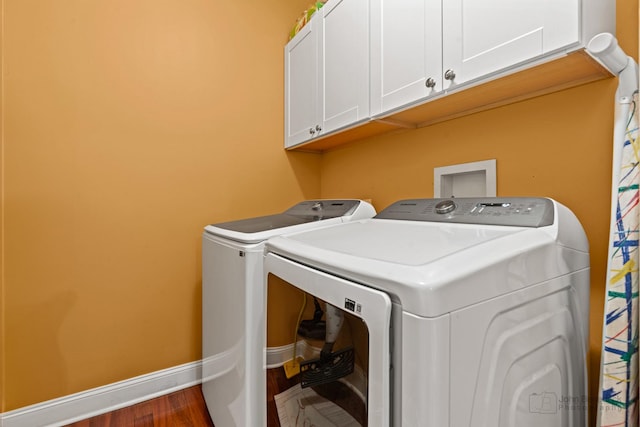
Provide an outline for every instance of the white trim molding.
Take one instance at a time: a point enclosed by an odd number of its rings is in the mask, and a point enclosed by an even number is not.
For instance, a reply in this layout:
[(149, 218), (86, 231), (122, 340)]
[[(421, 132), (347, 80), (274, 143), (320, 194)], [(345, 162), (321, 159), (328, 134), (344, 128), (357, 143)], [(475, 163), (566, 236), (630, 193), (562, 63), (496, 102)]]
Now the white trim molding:
[[(0, 427), (58, 427), (113, 411), (202, 383), (202, 360), (189, 363), (143, 375), (81, 392), (35, 404), (0, 414)], [(273, 368), (281, 366), (287, 361), (292, 359), (293, 351), (293, 343), (280, 347), (271, 347), (266, 349), (266, 368)], [(307, 359), (318, 357), (321, 350), (300, 339), (297, 343), (296, 353)], [(347, 383), (362, 395), (362, 372), (356, 372), (355, 383)]]
[[(77, 393), (20, 408), (0, 414), (0, 427), (55, 427), (62, 426), (126, 407), (201, 383), (202, 379), (202, 361), (197, 361), (158, 371)], [(269, 368), (280, 366), (292, 357), (293, 344), (280, 347), (266, 349), (267, 359), (267, 364)], [(302, 340), (298, 343), (298, 354), (305, 355), (314, 354), (320, 350), (315, 351)]]
[(0, 427), (23, 427), (48, 426), (55, 427), (65, 425), (129, 406), (201, 383), (201, 361), (196, 361), (132, 378), (100, 387), (28, 406), (0, 414)]
[[(293, 343), (278, 347), (268, 347), (266, 350), (266, 368), (269, 369), (280, 367), (286, 362), (293, 359)], [(296, 355), (301, 357), (306, 360), (319, 357), (320, 353), (320, 348), (315, 347), (303, 339), (296, 342)]]

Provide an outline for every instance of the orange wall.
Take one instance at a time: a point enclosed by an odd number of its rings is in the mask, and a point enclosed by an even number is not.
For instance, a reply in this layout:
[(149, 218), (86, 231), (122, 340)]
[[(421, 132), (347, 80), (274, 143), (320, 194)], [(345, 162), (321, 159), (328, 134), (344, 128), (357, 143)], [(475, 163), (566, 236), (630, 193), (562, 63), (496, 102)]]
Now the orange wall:
[[(281, 210), (306, 197), (371, 197), (379, 210), (398, 198), (432, 195), (433, 167), (492, 158), (497, 158), (499, 195), (542, 195), (554, 197), (571, 207), (583, 221), (592, 246), (592, 344), (596, 353), (600, 338), (609, 193), (613, 79), (408, 132), (368, 139), (321, 156), (283, 151), (283, 49), (288, 31), (309, 0), (239, 1), (183, 0), (1, 0), (3, 13), (2, 124), (2, 319), (0, 412), (200, 359), (200, 234), (204, 224)], [(637, 0), (618, 0), (618, 37), (627, 53), (637, 53)], [(591, 365), (595, 368), (600, 355), (594, 354)]]
[[(5, 393), (5, 333), (4, 320), (5, 316), (4, 291), (4, 209), (4, 146), (3, 142), (4, 128), (2, 119), (4, 110), (4, 102), (0, 102), (0, 412), (2, 412)], [(0, 71), (2, 68), (2, 61), (4, 50), (2, 34), (3, 34), (4, 22), (3, 15), (4, 17), (3, 7), (0, 7)], [(2, 78), (0, 78), (0, 100), (3, 99), (4, 84)], [(2, 0), (0, 0), (0, 6), (2, 6)]]
[[(590, 242), (592, 267), (591, 282), (591, 395), (595, 396), (598, 379), (608, 238), (611, 176), (611, 154), (614, 96), (617, 79), (606, 80), (415, 130), (363, 140), (325, 154), (322, 161), (321, 184), (323, 197), (344, 197), (351, 194), (371, 198), (378, 211), (401, 198), (433, 197), (433, 169), (437, 167), (488, 159), (497, 159), (497, 195), (549, 196), (556, 199), (574, 211), (585, 228)], [(618, 40), (626, 53), (637, 58), (638, 46), (638, 0), (618, 0)]]
[(3, 0), (3, 186), (2, 357), (0, 412), (201, 359), (201, 284), (200, 233), (205, 224), (284, 210), (298, 200), (319, 196), (319, 156), (283, 151), (283, 50), (289, 30), (309, 0), (241, 1), (179, 0)]

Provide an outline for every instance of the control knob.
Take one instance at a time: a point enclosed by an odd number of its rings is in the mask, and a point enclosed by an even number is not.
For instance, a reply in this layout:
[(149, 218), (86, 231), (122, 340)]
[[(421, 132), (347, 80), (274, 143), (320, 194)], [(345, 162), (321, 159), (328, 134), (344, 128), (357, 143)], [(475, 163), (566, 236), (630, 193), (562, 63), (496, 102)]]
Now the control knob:
[(450, 199), (446, 200), (444, 200), (436, 204), (435, 209), (436, 213), (439, 214), (446, 214), (452, 212), (456, 207), (456, 205), (454, 201)]

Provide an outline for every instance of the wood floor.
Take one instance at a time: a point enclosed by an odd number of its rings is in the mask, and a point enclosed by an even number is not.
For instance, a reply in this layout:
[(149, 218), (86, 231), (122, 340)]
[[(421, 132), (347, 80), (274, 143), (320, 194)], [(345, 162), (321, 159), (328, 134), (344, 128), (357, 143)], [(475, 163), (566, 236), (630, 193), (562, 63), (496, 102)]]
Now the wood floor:
[(195, 386), (108, 413), (70, 424), (69, 427), (213, 427), (214, 425), (207, 410), (202, 394), (200, 386)]
[[(201, 387), (198, 385), (108, 413), (70, 424), (66, 427), (214, 427), (203, 397)], [(324, 386), (314, 387), (315, 392), (334, 401), (353, 416), (362, 426), (366, 426), (366, 410), (363, 402), (357, 398), (341, 382), (335, 382)], [(298, 378), (287, 379), (282, 368), (267, 370), (267, 427), (280, 427), (274, 396), (297, 384)]]

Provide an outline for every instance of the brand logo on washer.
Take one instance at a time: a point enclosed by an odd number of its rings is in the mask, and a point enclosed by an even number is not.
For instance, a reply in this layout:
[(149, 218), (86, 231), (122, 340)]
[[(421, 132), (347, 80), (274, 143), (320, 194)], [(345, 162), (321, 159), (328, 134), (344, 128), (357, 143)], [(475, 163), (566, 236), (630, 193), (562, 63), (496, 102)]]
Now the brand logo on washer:
[(355, 312), (356, 306), (356, 302), (350, 299), (346, 298), (345, 297), (345, 301), (344, 308), (353, 312)]

